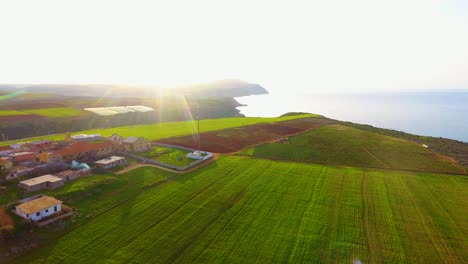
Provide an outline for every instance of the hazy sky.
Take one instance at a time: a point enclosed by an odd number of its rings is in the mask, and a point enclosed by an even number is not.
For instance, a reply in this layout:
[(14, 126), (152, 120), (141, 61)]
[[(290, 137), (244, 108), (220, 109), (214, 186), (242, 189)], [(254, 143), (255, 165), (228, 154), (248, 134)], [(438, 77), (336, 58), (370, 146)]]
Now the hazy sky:
[(271, 90), (289, 90), (342, 91), (365, 90), (468, 88), (468, 0), (399, 0), (381, 1), (377, 0), (277, 1), (234, 0), (192, 1), (102, 1), (96, 0), (56, 1), (42, 0), (38, 1), (0, 0), (0, 83), (112, 83), (168, 85), (227, 78), (236, 78), (259, 83)]

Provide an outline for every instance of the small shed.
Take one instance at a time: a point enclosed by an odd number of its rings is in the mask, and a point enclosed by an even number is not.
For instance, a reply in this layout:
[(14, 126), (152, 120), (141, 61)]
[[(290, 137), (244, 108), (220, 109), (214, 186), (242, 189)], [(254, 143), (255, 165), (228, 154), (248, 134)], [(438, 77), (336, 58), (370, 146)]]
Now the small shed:
[(66, 182), (72, 181), (77, 179), (78, 178), (83, 174), (78, 171), (70, 170), (66, 170), (55, 174), (55, 176), (59, 177), (60, 178)]
[(113, 156), (108, 158), (96, 161), (95, 164), (98, 168), (104, 169), (108, 169), (117, 166), (126, 165), (127, 163), (127, 161), (125, 157), (115, 156)]

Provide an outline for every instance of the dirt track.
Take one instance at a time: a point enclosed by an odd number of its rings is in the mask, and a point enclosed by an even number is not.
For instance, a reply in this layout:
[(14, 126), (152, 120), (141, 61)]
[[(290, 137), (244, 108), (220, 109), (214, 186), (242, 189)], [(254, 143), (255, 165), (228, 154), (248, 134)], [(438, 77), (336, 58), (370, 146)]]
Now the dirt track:
[[(318, 118), (307, 118), (305, 119), (294, 120), (270, 124), (261, 124), (204, 133), (200, 135), (201, 140), (200, 149), (217, 153), (231, 153), (239, 151), (247, 147), (259, 144), (265, 142), (270, 142), (285, 137), (298, 134), (313, 129), (317, 128), (323, 125), (333, 123), (330, 120)], [(196, 139), (192, 135), (167, 139), (156, 141), (161, 143), (177, 145), (192, 148), (198, 148)]]

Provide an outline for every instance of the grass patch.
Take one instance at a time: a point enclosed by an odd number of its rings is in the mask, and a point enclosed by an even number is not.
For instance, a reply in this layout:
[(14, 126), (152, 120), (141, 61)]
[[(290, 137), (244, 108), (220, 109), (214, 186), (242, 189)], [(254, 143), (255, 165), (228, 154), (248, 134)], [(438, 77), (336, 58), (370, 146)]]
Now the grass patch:
[(186, 156), (190, 151), (172, 148), (164, 147), (156, 147), (149, 151), (137, 154), (146, 158), (152, 159), (169, 164), (181, 167), (183, 167), (195, 161), (195, 160), (187, 158)]
[(308, 132), (301, 135), (295, 136), (289, 138), (289, 144), (279, 143), (270, 143), (251, 148), (241, 154), (259, 157), (267, 157), (291, 160), (319, 162), (334, 164), (339, 164), (368, 167), (426, 171), (456, 173), (464, 173), (462, 169), (450, 162), (441, 158), (431, 151), (415, 143), (408, 141), (361, 130), (341, 125), (328, 125)]
[(13, 110), (0, 110), (0, 116), (8, 116), (27, 115), (31, 115), (31, 114), (43, 116), (51, 118), (61, 117), (78, 116), (83, 114), (84, 113), (80, 110), (74, 108), (68, 107), (61, 107), (59, 108), (47, 108), (35, 109)]
[(78, 116), (84, 114), (81, 110), (69, 107), (63, 107), (59, 108), (51, 108), (33, 109), (21, 110), (23, 111), (30, 114), (34, 114), (48, 117), (50, 118), (63, 117)]
[(363, 262), (396, 263), (427, 263), (442, 262), (463, 263), (466, 256), (466, 210), (468, 202), (464, 194), (468, 183), (463, 176), (408, 172), (393, 172), (354, 168), (292, 163), (239, 157), (223, 157), (205, 168), (186, 174), (175, 175), (164, 171), (145, 168), (123, 176), (127, 183), (98, 198), (96, 202), (107, 208), (94, 218), (57, 239), (48, 241), (47, 245), (17, 260), (18, 263), (144, 263), (156, 261), (162, 263), (231, 263), (235, 262), (294, 263), (315, 262), (332, 263), (350, 263), (356, 258)]
[(25, 112), (14, 110), (0, 110), (0, 116), (13, 116), (24, 115), (28, 115), (30, 114)]

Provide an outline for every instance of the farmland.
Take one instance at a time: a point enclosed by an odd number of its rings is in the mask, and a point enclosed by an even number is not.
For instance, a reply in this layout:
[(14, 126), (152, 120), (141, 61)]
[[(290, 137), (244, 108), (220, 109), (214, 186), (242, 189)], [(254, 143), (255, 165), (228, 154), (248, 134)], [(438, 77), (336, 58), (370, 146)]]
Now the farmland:
[[(200, 136), (200, 148), (207, 151), (221, 153), (231, 153), (239, 151), (247, 147), (261, 143), (272, 141), (287, 136), (304, 132), (311, 129), (315, 129), (323, 125), (333, 123), (333, 120), (322, 118), (302, 118), (304, 119), (299, 119), (267, 124), (256, 124), (248, 126), (227, 129), (202, 133)], [(192, 148), (198, 148), (198, 142), (196, 137), (190, 136), (184, 136), (164, 139), (159, 142), (163, 143), (177, 145)]]
[[(349, 263), (355, 260), (384, 263), (461, 263), (467, 260), (466, 248), (467, 242), (466, 209), (468, 205), (466, 190), (468, 182), (464, 176), (378, 170), (284, 162), (232, 156), (221, 158), (205, 168), (186, 174), (173, 174), (152, 168), (142, 168), (117, 177), (104, 187), (99, 188), (103, 194), (96, 197), (85, 196), (80, 200), (72, 199), (74, 208), (99, 211), (92, 218), (44, 246), (17, 260), (18, 263), (138, 263), (147, 262), (170, 263), (207, 263), (228, 262), (245, 263), (260, 262), (267, 263), (330, 262)], [(90, 188), (89, 182), (80, 184), (75, 190)]]
[(300, 135), (294, 136), (289, 138), (289, 144), (279, 143), (270, 143), (254, 147), (247, 150), (241, 153), (245, 155), (301, 161), (348, 165), (364, 167), (395, 169), (429, 171), (433, 172), (464, 173), (464, 170), (446, 157), (432, 152), (419, 145), (409, 141), (360, 130), (342, 125), (335, 124), (333, 125), (323, 126)]
[[(196, 132), (196, 121), (182, 121), (180, 122), (171, 122), (152, 124), (129, 126), (101, 129), (88, 130), (77, 132), (76, 133), (96, 134), (97, 133), (106, 136), (110, 136), (115, 133), (125, 137), (138, 135), (146, 138), (150, 140), (154, 140), (171, 137), (189, 135)], [(205, 132), (237, 127), (246, 126), (261, 123), (272, 123), (297, 119), (311, 117), (315, 117), (318, 115), (306, 114), (301, 115), (272, 118), (258, 118), (254, 117), (240, 118), (205, 119), (200, 121), (200, 131)], [(61, 140), (66, 134), (57, 134), (52, 136), (46, 136), (27, 138), (31, 141), (41, 139), (46, 139)], [(1, 142), (0, 145), (7, 145), (16, 142), (24, 141), (24, 139), (20, 140)]]
[(77, 116), (82, 114), (84, 113), (80, 110), (74, 108), (68, 107), (58, 107), (56, 108), (43, 108), (33, 109), (11, 110), (0, 110), (0, 116), (14, 116), (31, 115), (35, 115), (45, 117), (53, 118), (58, 117), (62, 117)]

